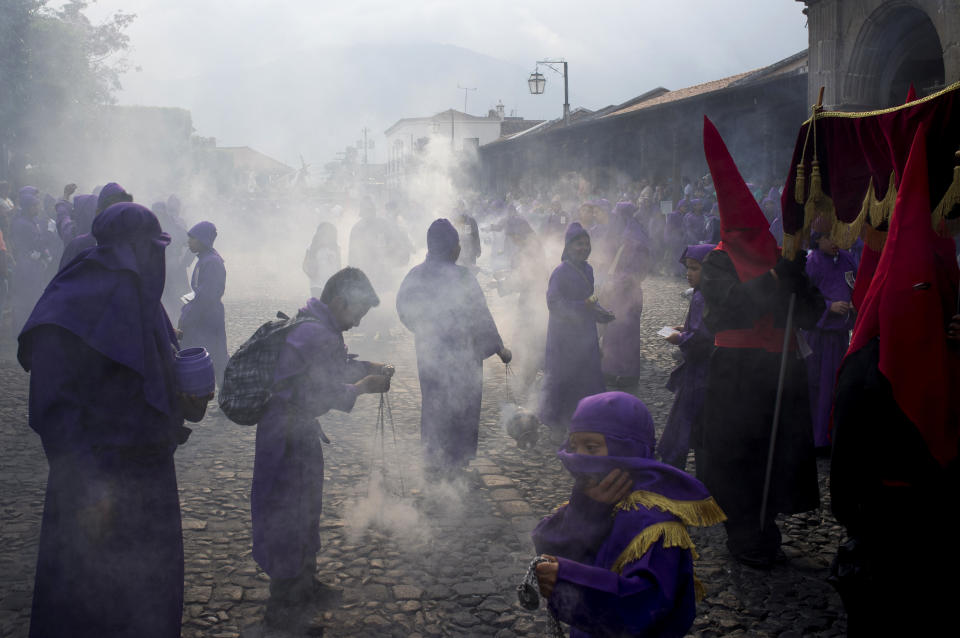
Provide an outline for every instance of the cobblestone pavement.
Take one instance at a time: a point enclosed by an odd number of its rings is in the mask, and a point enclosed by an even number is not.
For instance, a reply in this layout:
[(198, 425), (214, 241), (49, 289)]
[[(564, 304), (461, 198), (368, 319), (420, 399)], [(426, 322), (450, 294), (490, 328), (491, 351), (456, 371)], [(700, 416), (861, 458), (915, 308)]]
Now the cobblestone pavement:
[[(377, 396), (362, 397), (351, 415), (332, 413), (321, 420), (332, 443), (325, 448), (326, 476), (319, 577), (345, 590), (341, 607), (306, 618), (298, 635), (353, 636), (532, 636), (545, 634), (544, 612), (530, 613), (516, 605), (514, 590), (533, 552), (528, 533), (537, 520), (568, 498), (571, 483), (545, 440), (527, 452), (519, 450), (500, 427), (501, 406), (508, 401), (504, 368), (495, 357), (486, 363), (479, 455), (471, 474), (456, 484), (425, 484), (418, 472), (419, 392), (411, 337), (398, 329), (373, 336), (362, 327), (347, 342), (361, 357), (392, 362), (398, 369), (389, 398), (394, 422), (385, 421), (383, 446), (374, 443), (380, 405)], [(230, 424), (214, 412), (195, 428), (191, 440), (176, 453), (186, 555), (184, 636), (250, 637), (290, 635), (261, 629), (269, 581), (251, 558), (249, 508), (255, 429)], [(828, 512), (825, 464), (820, 466), (823, 510), (781, 520), (789, 563), (766, 573), (743, 567), (728, 559), (722, 526), (692, 532), (701, 556), (696, 568), (709, 596), (700, 604), (692, 636), (832, 636), (845, 634), (845, 621), (839, 599), (825, 581), (829, 561), (842, 532)], [(0, 495), (0, 636), (26, 636), (46, 466), (38, 439), (26, 426), (27, 377), (12, 360), (10, 343), (0, 347)], [(638, 394), (647, 403), (659, 428), (664, 424), (673, 396), (663, 388), (676, 350), (654, 334), (661, 326), (681, 322), (685, 309), (680, 280), (657, 277), (646, 281), (643, 335), (647, 356)], [(277, 310), (294, 311), (303, 299), (228, 299), (228, 336), (232, 350)], [(500, 317), (506, 308), (501, 299), (491, 299), (495, 316)]]

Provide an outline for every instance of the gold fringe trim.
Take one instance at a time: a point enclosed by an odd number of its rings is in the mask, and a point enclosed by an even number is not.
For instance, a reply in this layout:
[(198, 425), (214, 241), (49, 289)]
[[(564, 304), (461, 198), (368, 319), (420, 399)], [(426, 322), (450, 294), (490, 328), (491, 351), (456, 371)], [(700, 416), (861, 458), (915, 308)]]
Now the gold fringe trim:
[[(821, 111), (816, 114), (817, 119), (825, 117), (840, 118), (859, 118), (885, 114), (894, 112), (933, 100), (947, 93), (960, 88), (960, 82), (956, 82), (935, 93), (920, 99), (900, 105), (885, 109), (862, 112)], [(804, 125), (810, 122), (812, 117), (804, 122)]]
[(796, 234), (790, 234), (784, 233), (783, 239), (783, 243), (781, 251), (783, 257), (789, 260), (793, 260), (795, 258), (798, 251), (801, 247), (801, 242)]
[[(694, 544), (690, 538), (685, 526), (681, 523), (676, 521), (666, 521), (651, 525), (640, 532), (623, 551), (610, 569), (619, 575), (627, 565), (643, 557), (657, 541), (662, 541), (663, 548), (671, 548), (676, 547), (690, 551), (692, 560), (696, 561), (699, 557)], [(698, 602), (703, 599), (706, 593), (704, 586), (694, 573), (693, 579), (694, 583), (695, 597)]]
[(663, 548), (671, 548), (676, 547), (688, 550), (695, 561), (699, 558), (695, 546), (683, 524), (677, 521), (665, 521), (648, 526), (637, 535), (623, 551), (614, 563), (610, 569), (620, 575), (626, 565), (643, 557), (656, 542), (662, 540)]
[(614, 515), (620, 511), (635, 510), (642, 506), (648, 509), (656, 508), (662, 511), (675, 515), (685, 524), (699, 527), (714, 525), (725, 521), (727, 517), (713, 497), (696, 501), (683, 501), (671, 499), (655, 492), (638, 490), (633, 492), (617, 504), (614, 508)]
[(866, 246), (879, 253), (882, 252), (884, 247), (887, 236), (887, 232), (883, 231), (879, 231), (875, 229), (868, 224), (863, 224), (862, 231), (862, 237)]
[[(955, 166), (953, 180), (937, 207), (933, 212), (932, 221), (934, 230), (944, 237), (952, 237), (960, 232), (960, 214), (950, 217), (951, 212), (960, 213), (960, 191), (960, 166)], [(960, 160), (960, 150), (956, 154)]]
[(553, 514), (557, 512), (561, 509), (565, 507), (569, 504), (569, 500), (565, 501), (556, 507), (553, 511)]

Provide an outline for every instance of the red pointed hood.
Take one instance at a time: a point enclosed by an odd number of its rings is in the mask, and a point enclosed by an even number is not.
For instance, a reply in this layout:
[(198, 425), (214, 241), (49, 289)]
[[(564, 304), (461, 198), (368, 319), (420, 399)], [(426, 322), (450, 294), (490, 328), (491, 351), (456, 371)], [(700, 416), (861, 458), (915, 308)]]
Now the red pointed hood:
[(716, 249), (726, 251), (732, 260), (741, 281), (747, 281), (763, 274), (772, 268), (777, 262), (779, 253), (776, 241), (769, 229), (769, 223), (738, 170), (721, 136), (711, 121), (704, 115), (704, 150), (716, 191), (721, 223), (721, 242)]
[(905, 103), (909, 103), (916, 100), (917, 96), (914, 85), (911, 82), (908, 92), (907, 97)]
[(960, 416), (958, 397), (954, 383), (960, 379), (960, 359), (946, 347), (946, 321), (956, 307), (957, 289), (960, 274), (948, 243), (934, 233), (931, 225), (926, 150), (926, 130), (922, 126), (915, 136), (901, 182), (886, 242), (864, 300), (848, 353), (848, 357), (879, 335), (879, 370), (890, 382), (896, 403), (920, 432), (934, 458), (944, 466), (956, 457)]

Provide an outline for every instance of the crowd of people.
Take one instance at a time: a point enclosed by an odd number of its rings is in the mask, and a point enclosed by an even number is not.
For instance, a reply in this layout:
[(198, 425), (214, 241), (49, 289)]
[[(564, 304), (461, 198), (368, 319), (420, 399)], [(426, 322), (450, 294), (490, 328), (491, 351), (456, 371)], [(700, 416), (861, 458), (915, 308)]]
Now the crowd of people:
[[(753, 187), (742, 179), (718, 132), (708, 121), (703, 134), (710, 175), (673, 189), (681, 197), (673, 203), (664, 187), (639, 181), (613, 196), (560, 189), (556, 197), (471, 198), (419, 229), (394, 205), (360, 201), (344, 259), (334, 218), (320, 222), (302, 260), (310, 296), (285, 331), (267, 368), (269, 395), (258, 423), (251, 500), (253, 557), (271, 580), (266, 622), (287, 625), (305, 605), (335, 606), (340, 592), (316, 577), (324, 481), (321, 416), (331, 410), (351, 412), (359, 395), (389, 393), (393, 366), (349, 355), (342, 334), (366, 321), (402, 324), (414, 337), (421, 394), (420, 431), (425, 481), (459, 481), (477, 454), (484, 360), (494, 355), (515, 368), (516, 401), (528, 405), (575, 482), (569, 500), (535, 529), (536, 577), (553, 619), (570, 624), (571, 636), (618, 635), (683, 636), (691, 627), (702, 588), (694, 573), (695, 549), (686, 528), (724, 523), (731, 558), (761, 571), (786, 561), (776, 517), (819, 508), (816, 456), (833, 456), (834, 508), (857, 548), (841, 548), (838, 563), (858, 566), (857, 576), (838, 577), (853, 633), (875, 631), (869, 599), (895, 596), (892, 578), (879, 568), (881, 557), (942, 502), (956, 502), (957, 411), (949, 393), (960, 342), (955, 244), (935, 238), (921, 206), (903, 197), (875, 272), (863, 273), (857, 252), (839, 249), (824, 229), (813, 229), (809, 250), (784, 258), (777, 188)], [(207, 220), (185, 230), (176, 196), (145, 208), (115, 182), (87, 196), (69, 184), (57, 200), (24, 185), (13, 203), (0, 183), (0, 242), (6, 327), (19, 335), (18, 361), (31, 373), (30, 425), (40, 436), (50, 464), (30, 636), (179, 636), (183, 601), (183, 553), (173, 456), (213, 397), (180, 393), (173, 362), (182, 347), (206, 347), (221, 385), (228, 358), (223, 303), (227, 268), (214, 246), (218, 228)], [(676, 396), (659, 438), (638, 384), (644, 360), (640, 331), (644, 279), (652, 275), (687, 278), (690, 303), (684, 323), (662, 332), (664, 341), (678, 349), (681, 363), (665, 382)], [(916, 548), (917, 563), (898, 565), (897, 579), (929, 578), (933, 570), (929, 548)], [(880, 520), (892, 499), (914, 514), (890, 532)], [(517, 294), (511, 316), (494, 318), (486, 299)], [(942, 391), (932, 396), (906, 375), (931, 361), (940, 366), (919, 380)], [(862, 447), (871, 436), (866, 420), (884, 422), (892, 440)], [(913, 347), (890, 345), (914, 327), (926, 331)], [(915, 274), (892, 276), (894, 253), (899, 264), (918, 262)], [(939, 627), (942, 611), (925, 602), (929, 627)], [(866, 276), (869, 290), (855, 303), (854, 283)], [(901, 621), (892, 599), (884, 621)], [(947, 533), (951, 514), (929, 526)], [(861, 471), (863, 449), (872, 450), (869, 471)], [(897, 300), (914, 308), (907, 319), (898, 313)], [(420, 246), (427, 248), (422, 262), (409, 267)], [(932, 588), (913, 584), (919, 602)], [(686, 471), (693, 450), (695, 475)]]

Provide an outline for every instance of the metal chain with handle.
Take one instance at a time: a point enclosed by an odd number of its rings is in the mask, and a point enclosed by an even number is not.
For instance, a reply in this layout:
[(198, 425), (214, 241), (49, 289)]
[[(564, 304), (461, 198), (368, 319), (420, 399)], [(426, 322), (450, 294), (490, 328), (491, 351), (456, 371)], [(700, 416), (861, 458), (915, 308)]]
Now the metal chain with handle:
[[(546, 558), (538, 554), (530, 563), (522, 581), (517, 587), (517, 594), (520, 605), (527, 610), (534, 611), (538, 609), (540, 605), (539, 584), (536, 574), (536, 566), (542, 563), (551, 562)], [(547, 613), (547, 635), (551, 638), (565, 638), (565, 634), (558, 620), (548, 608)]]

